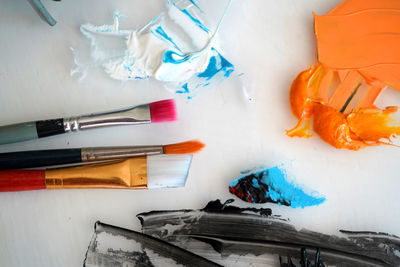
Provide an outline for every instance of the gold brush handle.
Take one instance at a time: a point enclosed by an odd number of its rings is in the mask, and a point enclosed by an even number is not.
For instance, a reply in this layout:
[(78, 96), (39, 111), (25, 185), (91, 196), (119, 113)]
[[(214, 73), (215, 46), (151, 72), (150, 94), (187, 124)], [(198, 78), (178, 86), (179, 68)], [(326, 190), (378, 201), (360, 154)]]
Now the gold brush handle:
[(45, 177), (45, 181), (46, 189), (66, 189), (89, 188), (111, 188), (120, 189), (147, 188), (147, 157), (136, 157), (121, 161), (105, 162), (74, 167), (60, 168), (56, 169), (46, 170)]

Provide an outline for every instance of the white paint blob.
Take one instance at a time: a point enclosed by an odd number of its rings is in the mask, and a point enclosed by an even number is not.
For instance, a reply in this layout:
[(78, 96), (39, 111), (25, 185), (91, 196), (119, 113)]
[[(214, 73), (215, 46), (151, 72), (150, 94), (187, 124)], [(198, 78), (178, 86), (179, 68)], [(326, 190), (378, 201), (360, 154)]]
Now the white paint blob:
[(76, 67), (71, 71), (71, 75), (80, 73), (82, 78), (86, 77), (86, 72), (89, 67), (102, 67), (111, 78), (124, 81), (153, 78), (181, 88), (175, 92), (187, 94), (190, 99), (194, 89), (206, 86), (229, 77), (235, 67), (229, 62), (214, 48), (217, 34), (232, 0), (228, 1), (219, 17), (217, 26), (212, 32), (204, 22), (207, 17), (195, 1), (179, 1), (168, 1), (165, 11), (160, 14), (142, 28), (138, 30), (123, 30), (118, 26), (121, 16), (117, 11), (114, 15), (114, 22), (110, 25), (102, 25), (98, 26), (88, 23), (81, 25), (80, 29), (83, 35), (90, 40), (90, 49), (91, 64), (82, 64), (75, 52), (74, 59)]

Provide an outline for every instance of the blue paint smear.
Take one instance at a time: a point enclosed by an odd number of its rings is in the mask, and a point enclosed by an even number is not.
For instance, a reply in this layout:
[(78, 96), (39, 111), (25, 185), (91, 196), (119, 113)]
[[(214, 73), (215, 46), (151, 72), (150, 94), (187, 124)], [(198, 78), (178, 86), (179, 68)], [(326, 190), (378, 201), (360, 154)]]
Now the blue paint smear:
[(172, 39), (171, 37), (167, 35), (167, 34), (160, 25), (155, 29), (156, 30), (151, 32), (155, 35), (155, 36), (160, 37), (168, 42), (174, 46), (177, 50), (181, 51), (181, 50)]
[(189, 11), (186, 9), (182, 9), (181, 11), (186, 15), (200, 28), (204, 31), (208, 33), (209, 32), (211, 31), (198, 19), (197, 19), (191, 15)]
[(221, 55), (218, 51), (213, 48), (211, 49), (214, 53), (214, 55), (210, 57), (210, 59), (207, 68), (202, 72), (197, 75), (197, 77), (202, 78), (206, 78), (207, 81), (213, 78), (217, 73), (222, 72), (223, 72), (223, 76), (226, 78), (230, 76), (230, 75), (234, 70), (234, 66)]
[[(164, 52), (163, 57), (163, 62), (166, 63), (176, 64), (180, 64), (189, 60), (194, 55), (190, 54), (186, 54), (182, 55), (176, 52), (171, 50), (168, 50)], [(176, 57), (178, 58), (175, 58)]]
[[(198, 88), (216, 84), (229, 77), (236, 67), (227, 60), (215, 49), (211, 48), (212, 53), (205, 69), (203, 72), (198, 73), (187, 81), (179, 85), (183, 90), (176, 91), (176, 93), (185, 94), (191, 94), (188, 100), (192, 98), (193, 94)], [(192, 59), (196, 55), (190, 54), (182, 55), (176, 52), (169, 50), (164, 53), (163, 60), (168, 62), (172, 64), (178, 64)]]
[(320, 205), (326, 200), (325, 197), (318, 196), (318, 192), (315, 192), (311, 195), (304, 192), (301, 186), (287, 181), (286, 172), (278, 167), (274, 167), (269, 169), (264, 170), (241, 177), (232, 181), (229, 186), (230, 192), (234, 194), (243, 200), (252, 203), (262, 203), (271, 202), (276, 203), (279, 205), (286, 205), (293, 208)]
[(155, 24), (155, 23), (161, 16), (161, 14), (157, 16), (153, 19), (147, 24), (139, 30), (139, 33), (142, 33), (145, 29), (154, 24)]
[(149, 78), (149, 76), (144, 77), (138, 76), (128, 76), (128, 79), (143, 80)]
[(201, 10), (197, 4), (194, 0), (190, 0), (191, 3), (200, 10)]
[(179, 94), (188, 93), (190, 92), (188, 87), (188, 83), (186, 83), (181, 87), (185, 90), (177, 90), (176, 93), (181, 93)]
[(96, 28), (96, 32), (103, 33), (109, 33), (113, 32), (113, 29), (109, 28), (107, 28), (99, 29), (101, 28), (97, 29)]

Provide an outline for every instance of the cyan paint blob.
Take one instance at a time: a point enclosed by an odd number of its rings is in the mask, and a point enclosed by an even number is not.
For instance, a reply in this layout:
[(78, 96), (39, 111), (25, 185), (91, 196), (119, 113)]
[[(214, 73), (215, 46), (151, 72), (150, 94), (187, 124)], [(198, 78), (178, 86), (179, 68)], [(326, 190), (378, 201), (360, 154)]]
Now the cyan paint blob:
[(178, 90), (175, 92), (181, 94), (186, 93), (190, 93), (188, 86), (188, 84), (186, 83), (183, 85), (182, 86), (183, 90)]
[(230, 192), (246, 202), (253, 203), (264, 203), (271, 202), (292, 207), (292, 208), (313, 206), (322, 204), (326, 199), (318, 194), (320, 193), (314, 191), (310, 194), (306, 193), (300, 185), (288, 181), (286, 171), (278, 167), (272, 167), (274, 168), (267, 169), (249, 174), (250, 175), (243, 176), (232, 181), (229, 186)]
[[(216, 49), (212, 48), (211, 50), (212, 54), (205, 70), (199, 73), (180, 86), (183, 89), (175, 91), (176, 93), (183, 94), (189, 94), (188, 99), (192, 98), (193, 89), (196, 89), (220, 82), (225, 79), (228, 78), (235, 69), (234, 65), (221, 55)], [(175, 53), (177, 56), (181, 56), (181, 60), (172, 58), (172, 51), (166, 51), (164, 54), (164, 61), (168, 61), (170, 63), (176, 64), (176, 62), (180, 62), (183, 60), (190, 60), (190, 58), (182, 55)]]
[(201, 78), (205, 78), (207, 81), (211, 79), (217, 75), (217, 73), (223, 73), (223, 78), (228, 78), (230, 75), (234, 70), (234, 65), (232, 64), (221, 55), (218, 51), (213, 48), (212, 47), (213, 56), (211, 56), (208, 64), (206, 69), (202, 72), (197, 75), (197, 77)]

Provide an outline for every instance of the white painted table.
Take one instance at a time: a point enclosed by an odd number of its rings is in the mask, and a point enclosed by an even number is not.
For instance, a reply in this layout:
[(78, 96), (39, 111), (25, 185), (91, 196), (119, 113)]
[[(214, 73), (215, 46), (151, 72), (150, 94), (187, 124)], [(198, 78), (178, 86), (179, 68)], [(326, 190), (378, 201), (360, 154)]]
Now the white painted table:
[[(132, 126), (94, 130), (17, 144), (0, 146), (1, 152), (29, 149), (68, 148), (86, 146), (136, 145), (171, 143), (194, 138), (202, 140), (207, 146), (205, 150), (195, 156), (185, 188), (148, 191), (100, 190), (71, 190), (0, 193), (0, 266), (81, 266), (97, 220), (140, 231), (140, 223), (135, 217), (136, 213), (159, 209), (201, 208), (210, 200), (218, 198), (225, 200), (233, 197), (227, 190), (228, 184), (242, 170), (263, 165), (271, 166), (284, 162), (292, 162), (292, 169), (297, 181), (324, 194), (327, 200), (322, 206), (303, 209), (295, 209), (268, 204), (262, 206), (272, 208), (274, 213), (288, 217), (296, 226), (336, 234), (338, 229), (379, 231), (400, 235), (399, 164), (400, 149), (388, 146), (368, 148), (357, 152), (334, 149), (316, 137), (309, 139), (293, 139), (286, 136), (284, 131), (295, 125), (296, 121), (289, 108), (288, 94), (291, 82), (300, 71), (309, 67), (316, 59), (312, 12), (323, 15), (341, 1), (334, 0), (235, 1), (220, 32), (221, 53), (239, 69), (236, 73), (245, 72), (244, 81), (255, 88), (255, 102), (251, 105), (244, 99), (239, 78), (234, 76), (212, 90), (206, 89), (190, 101), (165, 89), (161, 83), (152, 80), (123, 82), (112, 80), (99, 71), (80, 83), (69, 72), (74, 65), (70, 48), (86, 41), (79, 31), (80, 24), (87, 22), (97, 24), (110, 23), (114, 8), (130, 16), (121, 22), (121, 27), (133, 28), (142, 26), (162, 10), (164, 1), (158, 0), (81, 1), (43, 2), (58, 23), (53, 29), (40, 20), (26, 1), (2, 0), (0, 11), (0, 125), (32, 120), (71, 116), (130, 106), (167, 98), (176, 98), (180, 121), (174, 123)], [(399, 94), (388, 91), (381, 101), (388, 105), (400, 104)], [(236, 205), (245, 205), (243, 201), (237, 200)]]

